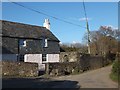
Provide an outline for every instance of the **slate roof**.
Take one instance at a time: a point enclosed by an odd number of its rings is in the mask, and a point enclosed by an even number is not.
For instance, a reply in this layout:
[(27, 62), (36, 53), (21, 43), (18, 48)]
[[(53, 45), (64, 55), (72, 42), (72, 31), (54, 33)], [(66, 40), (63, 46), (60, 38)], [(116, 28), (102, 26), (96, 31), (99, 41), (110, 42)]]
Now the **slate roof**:
[(1, 21), (2, 21), (2, 36), (16, 37), (19, 38), (30, 38), (37, 39), (48, 38), (50, 40), (58, 41), (59, 42), (58, 38), (49, 30), (44, 27), (40, 26), (31, 25), (15, 22), (7, 21), (3, 20), (0, 20)]

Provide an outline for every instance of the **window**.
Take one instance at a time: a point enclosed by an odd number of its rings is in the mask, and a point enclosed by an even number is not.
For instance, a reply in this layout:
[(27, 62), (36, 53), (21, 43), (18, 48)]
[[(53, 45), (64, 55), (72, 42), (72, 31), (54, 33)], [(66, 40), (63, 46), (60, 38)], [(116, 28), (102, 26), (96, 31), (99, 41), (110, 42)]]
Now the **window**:
[(49, 40), (45, 39), (45, 47), (48, 47), (48, 41)]
[(21, 61), (24, 62), (24, 55), (18, 54), (17, 57), (17, 61)]
[(48, 39), (45, 39), (44, 37), (43, 42), (43, 47), (48, 47)]
[(26, 45), (26, 40), (24, 39), (20, 39), (19, 41), (19, 45), (25, 47)]
[(47, 54), (42, 54), (42, 61), (47, 61)]
[(20, 55), (19, 60), (20, 61), (24, 62), (24, 55)]

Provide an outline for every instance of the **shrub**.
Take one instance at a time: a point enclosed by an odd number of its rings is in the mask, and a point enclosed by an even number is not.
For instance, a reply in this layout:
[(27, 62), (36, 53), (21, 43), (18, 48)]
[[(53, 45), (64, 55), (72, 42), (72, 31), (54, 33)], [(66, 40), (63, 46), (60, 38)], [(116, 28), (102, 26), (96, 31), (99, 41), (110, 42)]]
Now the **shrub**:
[[(119, 81), (120, 82), (120, 62), (118, 61), (114, 61), (112, 68), (112, 74), (111, 72), (110, 77), (113, 81)], [(119, 80), (118, 80), (118, 79), (119, 79)]]
[(116, 74), (120, 74), (120, 62), (116, 61), (114, 61), (112, 68), (112, 73)]

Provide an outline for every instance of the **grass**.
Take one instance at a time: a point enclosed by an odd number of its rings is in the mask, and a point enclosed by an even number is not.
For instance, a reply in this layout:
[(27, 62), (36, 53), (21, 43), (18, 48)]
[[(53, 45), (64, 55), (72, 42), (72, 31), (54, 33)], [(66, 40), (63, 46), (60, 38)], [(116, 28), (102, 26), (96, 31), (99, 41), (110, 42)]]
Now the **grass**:
[(120, 85), (120, 61), (119, 63), (117, 59), (116, 61), (113, 62), (112, 69), (110, 76), (110, 78), (114, 81), (119, 83)]
[[(117, 73), (112, 73), (111, 72), (110, 77), (113, 81), (118, 82), (119, 81), (120, 83), (120, 74), (119, 77)], [(119, 79), (119, 80), (118, 81), (118, 79)]]
[(77, 71), (75, 71), (72, 73), (70, 74), (73, 75), (81, 74), (83, 72), (78, 71), (80, 72)]

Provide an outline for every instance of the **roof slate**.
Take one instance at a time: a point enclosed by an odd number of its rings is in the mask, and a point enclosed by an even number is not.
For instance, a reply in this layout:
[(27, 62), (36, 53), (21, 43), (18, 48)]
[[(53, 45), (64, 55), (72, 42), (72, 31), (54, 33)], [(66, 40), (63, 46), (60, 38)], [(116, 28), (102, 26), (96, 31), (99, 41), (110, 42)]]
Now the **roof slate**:
[(0, 20), (1, 21), (2, 21), (2, 36), (16, 37), (21, 38), (30, 38), (37, 39), (48, 38), (50, 40), (58, 41), (59, 42), (58, 38), (49, 30), (44, 27), (40, 26), (31, 25), (15, 22), (7, 21), (3, 20)]

